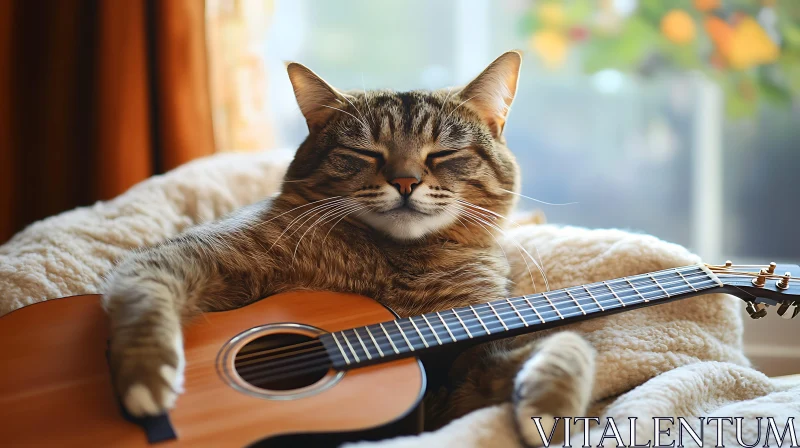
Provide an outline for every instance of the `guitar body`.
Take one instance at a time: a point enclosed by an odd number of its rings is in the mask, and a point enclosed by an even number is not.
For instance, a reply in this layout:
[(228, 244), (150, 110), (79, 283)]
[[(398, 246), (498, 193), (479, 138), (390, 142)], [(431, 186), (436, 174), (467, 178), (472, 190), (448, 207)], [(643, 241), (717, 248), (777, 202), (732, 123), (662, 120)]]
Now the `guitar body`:
[[(334, 331), (395, 319), (392, 312), (373, 300), (356, 295), (321, 292), (292, 292), (273, 296), (237, 310), (203, 314), (183, 329), (186, 360), (185, 390), (168, 416), (178, 438), (162, 442), (157, 446), (285, 446), (336, 445), (344, 441), (381, 438), (421, 430), (421, 400), (425, 387), (425, 372), (417, 358), (402, 359), (340, 373), (330, 370), (319, 381), (296, 391), (284, 390), (277, 397), (268, 397), (232, 379), (233, 366), (224, 355), (245, 345), (249, 339), (271, 332), (313, 336), (309, 328)], [(111, 383), (105, 352), (109, 335), (108, 318), (102, 309), (98, 294), (54, 300), (22, 308), (0, 319), (0, 338), (5, 346), (0, 375), (0, 423), (3, 446), (99, 446), (136, 447), (149, 446), (143, 427), (124, 419)]]
[(416, 356), (437, 354), (426, 358), (434, 379), (452, 359), (440, 349), (469, 346), (598, 317), (717, 292), (736, 294), (748, 303), (746, 309), (752, 318), (763, 318), (769, 306), (777, 306), (777, 315), (789, 319), (800, 314), (800, 266), (772, 264), (754, 272), (752, 266), (727, 263), (723, 266), (697, 264), (541, 293), (397, 319), (392, 312), (371, 299), (351, 294), (299, 291), (272, 296), (240, 309), (201, 315), (184, 328), (185, 390), (168, 416), (132, 420), (124, 414), (112, 387), (106, 356), (109, 322), (97, 295), (78, 296), (49, 301), (23, 308), (0, 319), (0, 340), (6, 345), (0, 355), (0, 442), (5, 446), (90, 446), (143, 447), (156, 440), (162, 447), (337, 446), (345, 441), (379, 439), (422, 430), (421, 402), (426, 386), (426, 373)]

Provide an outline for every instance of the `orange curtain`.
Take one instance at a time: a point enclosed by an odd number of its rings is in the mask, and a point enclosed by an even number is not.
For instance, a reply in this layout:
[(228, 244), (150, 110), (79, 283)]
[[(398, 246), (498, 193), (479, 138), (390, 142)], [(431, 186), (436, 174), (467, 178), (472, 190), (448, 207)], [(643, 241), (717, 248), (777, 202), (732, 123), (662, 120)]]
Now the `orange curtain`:
[(62, 211), (118, 195), (137, 182), (214, 151), (205, 44), (204, 0), (127, 0), (123, 1), (73, 0), (38, 2), (27, 0), (0, 0), (0, 243), (30, 222)]

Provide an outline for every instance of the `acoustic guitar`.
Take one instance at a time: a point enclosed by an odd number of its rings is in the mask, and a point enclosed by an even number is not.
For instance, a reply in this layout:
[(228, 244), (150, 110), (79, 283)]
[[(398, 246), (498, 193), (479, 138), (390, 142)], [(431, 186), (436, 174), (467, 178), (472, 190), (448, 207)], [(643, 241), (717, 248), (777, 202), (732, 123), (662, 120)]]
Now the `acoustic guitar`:
[(348, 440), (377, 439), (421, 430), (421, 400), (426, 387), (426, 373), (418, 357), (432, 353), (439, 358), (447, 350), (563, 325), (582, 320), (711, 293), (729, 293), (743, 299), (752, 318), (764, 317), (767, 306), (778, 306), (777, 314), (788, 319), (798, 315), (800, 286), (796, 278), (800, 270), (796, 265), (736, 266), (729, 262), (719, 266), (698, 264), (400, 319), (377, 302), (362, 296), (324, 292), (291, 292), (272, 296), (240, 309), (204, 314), (184, 328), (186, 361), (185, 390), (167, 416), (136, 419), (126, 415), (112, 389), (106, 355), (109, 326), (98, 295), (75, 296), (24, 307), (0, 319), (0, 339), (5, 347), (0, 357), (0, 438), (3, 446), (143, 447), (155, 442), (164, 448), (178, 446), (334, 446)]

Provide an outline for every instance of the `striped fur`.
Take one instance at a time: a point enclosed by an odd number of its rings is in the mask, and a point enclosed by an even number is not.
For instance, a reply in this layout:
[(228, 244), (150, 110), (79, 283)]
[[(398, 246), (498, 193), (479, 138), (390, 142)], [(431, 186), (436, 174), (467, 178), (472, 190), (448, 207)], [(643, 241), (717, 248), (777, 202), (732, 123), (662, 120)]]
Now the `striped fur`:
[[(136, 415), (152, 414), (171, 406), (179, 390), (182, 371), (181, 324), (199, 312), (234, 308), (286, 290), (307, 289), (352, 292), (375, 298), (404, 316), (481, 302), (508, 295), (508, 264), (496, 242), (494, 224), (513, 208), (519, 184), (519, 169), (503, 138), (502, 127), (516, 88), (520, 59), (518, 52), (505, 53), (465, 88), (396, 93), (391, 91), (339, 92), (300, 64), (289, 64), (288, 72), (310, 131), (289, 167), (279, 197), (247, 207), (220, 221), (199, 226), (160, 245), (138, 251), (121, 262), (107, 281), (105, 301), (112, 323), (111, 360), (115, 384), (129, 410)], [(396, 178), (415, 178), (419, 182), (406, 201), (390, 181)], [(511, 385), (513, 373), (502, 380)], [(482, 405), (477, 401), (464, 408)]]

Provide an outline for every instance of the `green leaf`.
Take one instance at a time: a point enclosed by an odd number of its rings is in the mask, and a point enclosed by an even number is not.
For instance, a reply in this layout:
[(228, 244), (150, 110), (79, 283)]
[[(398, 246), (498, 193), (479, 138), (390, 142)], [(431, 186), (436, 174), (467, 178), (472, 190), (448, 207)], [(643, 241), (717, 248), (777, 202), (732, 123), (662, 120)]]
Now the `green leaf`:
[(660, 35), (655, 29), (639, 17), (632, 16), (624, 25), (619, 35), (612, 37), (594, 38), (587, 45), (584, 62), (584, 69), (590, 73), (609, 68), (614, 68), (624, 70), (629, 70), (637, 67), (646, 54), (659, 43)]

